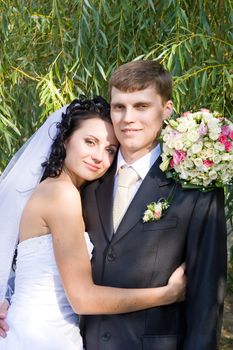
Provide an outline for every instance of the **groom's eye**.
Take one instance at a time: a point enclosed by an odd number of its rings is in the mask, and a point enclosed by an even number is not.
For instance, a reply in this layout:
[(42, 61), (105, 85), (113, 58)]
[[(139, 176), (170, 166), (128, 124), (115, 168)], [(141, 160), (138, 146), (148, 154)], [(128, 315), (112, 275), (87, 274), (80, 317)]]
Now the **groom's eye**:
[(115, 110), (118, 111), (122, 110), (124, 107), (122, 104), (116, 104), (112, 106), (112, 108), (115, 112)]
[(144, 103), (140, 103), (135, 106), (137, 108), (135, 109), (142, 110), (143, 110), (147, 108), (148, 106), (148, 104)]

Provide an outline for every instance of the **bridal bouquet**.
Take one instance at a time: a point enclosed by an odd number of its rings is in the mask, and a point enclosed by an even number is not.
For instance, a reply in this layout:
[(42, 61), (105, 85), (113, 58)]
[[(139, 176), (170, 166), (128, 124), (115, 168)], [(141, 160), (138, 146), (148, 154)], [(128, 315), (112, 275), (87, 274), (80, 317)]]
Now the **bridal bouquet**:
[(177, 181), (181, 183), (184, 188), (200, 188), (203, 190), (210, 190), (216, 187), (222, 187), (225, 185), (230, 184), (233, 178), (233, 123), (229, 120), (225, 118), (217, 112), (212, 113), (206, 109), (201, 109), (200, 111), (192, 113), (188, 111), (176, 119), (170, 119), (166, 121), (167, 125), (162, 132), (162, 162), (160, 166), (162, 171), (166, 171), (168, 177), (172, 177)]

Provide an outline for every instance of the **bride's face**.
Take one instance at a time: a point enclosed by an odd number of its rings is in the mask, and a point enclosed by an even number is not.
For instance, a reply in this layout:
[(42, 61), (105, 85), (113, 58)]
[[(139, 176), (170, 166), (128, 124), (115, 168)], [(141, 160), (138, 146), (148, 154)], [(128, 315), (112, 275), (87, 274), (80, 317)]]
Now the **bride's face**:
[(118, 142), (114, 133), (113, 127), (109, 122), (105, 122), (97, 117), (83, 121), (79, 129), (75, 130), (69, 139), (65, 142), (66, 156), (64, 163), (64, 167), (72, 177), (75, 177), (76, 183), (79, 187), (81, 185), (86, 181), (92, 181), (102, 176), (108, 169), (112, 163), (116, 154), (118, 147)]

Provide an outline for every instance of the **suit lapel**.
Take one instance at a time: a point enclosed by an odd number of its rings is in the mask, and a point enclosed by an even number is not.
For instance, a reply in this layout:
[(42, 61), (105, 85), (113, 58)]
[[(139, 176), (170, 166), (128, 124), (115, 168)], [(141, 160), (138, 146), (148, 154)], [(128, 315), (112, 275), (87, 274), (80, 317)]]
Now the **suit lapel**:
[(160, 170), (159, 165), (161, 161), (160, 157), (154, 164), (149, 171), (138, 190), (128, 208), (112, 240), (115, 242), (122, 238), (137, 222), (142, 220), (143, 214), (146, 209), (146, 207), (150, 202), (157, 201), (161, 198), (165, 198), (168, 196), (170, 187), (168, 186), (171, 182), (171, 180), (166, 178), (165, 174)]

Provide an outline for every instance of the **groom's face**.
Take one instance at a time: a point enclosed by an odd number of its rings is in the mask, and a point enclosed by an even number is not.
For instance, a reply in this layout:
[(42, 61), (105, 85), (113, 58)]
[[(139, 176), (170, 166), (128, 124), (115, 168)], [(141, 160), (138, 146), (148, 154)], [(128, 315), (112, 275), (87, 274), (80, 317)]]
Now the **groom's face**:
[(111, 116), (116, 136), (120, 142), (122, 154), (127, 162), (132, 162), (140, 158), (152, 150), (157, 143), (158, 138), (162, 126), (163, 120), (167, 118), (172, 112), (172, 101), (163, 102), (161, 96), (155, 91), (154, 87), (149, 87), (143, 90), (131, 92), (125, 92), (113, 87), (111, 93)]

